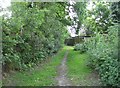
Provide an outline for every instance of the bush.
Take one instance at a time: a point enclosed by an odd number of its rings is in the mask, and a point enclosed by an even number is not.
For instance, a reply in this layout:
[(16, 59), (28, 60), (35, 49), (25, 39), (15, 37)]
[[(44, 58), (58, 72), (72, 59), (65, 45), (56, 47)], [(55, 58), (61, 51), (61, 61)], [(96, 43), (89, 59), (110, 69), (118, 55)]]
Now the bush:
[[(63, 19), (64, 15), (65, 15), (64, 11), (64, 7), (61, 4), (57, 3), (46, 3), (48, 4), (41, 3), (43, 2), (38, 3), (34, 3), (34, 7), (32, 8), (30, 8), (28, 7), (30, 3), (28, 2), (22, 2), (18, 3), (12, 3), (11, 5), (12, 17), (8, 19), (7, 20), (4, 16), (2, 21), (3, 37), (2, 43), (3, 45), (3, 54), (2, 63), (4, 67), (6, 66), (6, 68), (2, 68), (5, 69), (11, 70), (10, 68), (14, 69), (18, 69), (22, 70), (30, 68), (32, 66), (37, 64), (43, 60), (47, 60), (45, 59), (49, 56), (51, 56), (54, 54), (60, 49), (64, 42), (63, 40), (64, 40), (67, 35), (67, 31), (64, 24), (58, 19)], [(62, 14), (58, 17), (56, 13), (60, 14)], [(44, 7), (39, 7), (43, 4), (44, 4)]]
[(95, 69), (99, 71), (100, 76), (101, 80), (103, 83), (105, 85), (120, 86), (120, 80), (119, 76), (120, 70), (117, 69), (120, 69), (120, 64), (119, 66), (120, 62), (118, 60), (118, 30), (120, 27), (117, 23), (116, 25), (112, 26), (108, 29), (108, 35), (106, 36), (103, 35), (98, 33), (99, 34), (95, 34), (97, 35), (89, 41), (87, 41), (87, 45), (88, 49), (87, 51), (90, 56), (90, 64), (95, 67)]
[(80, 43), (82, 44), (76, 44), (74, 47), (75, 52), (76, 51), (80, 51), (80, 53), (86, 52), (87, 49), (84, 43)]

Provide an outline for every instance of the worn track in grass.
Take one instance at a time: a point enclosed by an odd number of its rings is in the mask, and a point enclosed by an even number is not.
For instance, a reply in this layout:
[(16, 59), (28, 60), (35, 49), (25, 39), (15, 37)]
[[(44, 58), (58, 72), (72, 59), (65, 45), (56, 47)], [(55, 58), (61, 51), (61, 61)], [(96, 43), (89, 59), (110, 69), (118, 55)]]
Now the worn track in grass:
[(58, 83), (58, 86), (71, 86), (71, 82), (70, 81), (67, 77), (67, 67), (66, 63), (68, 52), (67, 50), (65, 54), (65, 55), (59, 67), (58, 68), (58, 75), (56, 79)]

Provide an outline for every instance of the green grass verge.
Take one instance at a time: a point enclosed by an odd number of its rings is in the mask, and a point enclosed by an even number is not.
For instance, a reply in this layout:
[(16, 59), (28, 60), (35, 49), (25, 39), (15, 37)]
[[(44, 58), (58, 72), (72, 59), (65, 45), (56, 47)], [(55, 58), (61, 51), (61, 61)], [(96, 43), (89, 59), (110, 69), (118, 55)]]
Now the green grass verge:
[(0, 88), (2, 87), (2, 80), (0, 80)]
[[(74, 51), (72, 47), (70, 47), (69, 50), (69, 52), (67, 60), (68, 72), (68, 76), (71, 80), (74, 86), (75, 85), (79, 85), (86, 86), (91, 85), (92, 82), (91, 81), (89, 78), (87, 80), (87, 76), (88, 76), (92, 73), (92, 69), (87, 66), (87, 64), (89, 57), (86, 53), (80, 54), (80, 51)], [(96, 81), (95, 79), (94, 81)]]
[(16, 72), (13, 74), (9, 75), (9, 77), (7, 77), (7, 78), (3, 80), (3, 85), (12, 86), (10, 85), (19, 86), (51, 86), (57, 84), (55, 78), (57, 75), (57, 66), (60, 66), (58, 65), (62, 62), (61, 61), (63, 58), (67, 48), (69, 47), (65, 47), (59, 51), (56, 55), (52, 57), (50, 61), (45, 64), (41, 67), (39, 67), (36, 69), (30, 71)]

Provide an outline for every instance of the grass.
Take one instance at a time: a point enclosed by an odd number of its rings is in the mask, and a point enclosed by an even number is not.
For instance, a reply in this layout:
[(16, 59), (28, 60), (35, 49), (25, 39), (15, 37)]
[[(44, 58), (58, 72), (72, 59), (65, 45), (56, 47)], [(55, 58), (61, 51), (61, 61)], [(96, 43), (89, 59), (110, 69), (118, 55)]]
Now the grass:
[[(92, 84), (91, 80), (88, 78), (87, 77), (91, 74), (93, 70), (87, 66), (87, 64), (89, 57), (86, 53), (80, 54), (80, 51), (74, 51), (73, 48), (69, 48), (69, 52), (67, 61), (68, 71), (68, 76), (71, 80), (73, 84), (74, 85), (85, 86), (92, 85)], [(92, 81), (96, 81), (97, 80), (92, 80)]]
[[(91, 80), (87, 78), (86, 80), (86, 77), (92, 73), (92, 69), (87, 66), (87, 64), (89, 57), (86, 53), (80, 54), (80, 52), (79, 51), (75, 51), (74, 52), (73, 47), (66, 46), (60, 50), (57, 54), (50, 59), (45, 62), (47, 63), (41, 63), (43, 64), (29, 71), (15, 72), (11, 74), (4, 79), (3, 81), (3, 85), (6, 86), (57, 86), (57, 83), (55, 79), (56, 78), (58, 74), (57, 72), (57, 68), (60, 64), (62, 60), (64, 57), (66, 51), (68, 51), (67, 62), (68, 69), (68, 73), (67, 75), (69, 79), (71, 79), (73, 86), (80, 85), (84, 86), (88, 86), (94, 83), (91, 81), (96, 81), (96, 79), (92, 80)], [(94, 86), (93, 84), (92, 86)]]
[(0, 88), (2, 87), (2, 81), (0, 79)]
[(36, 69), (34, 69), (30, 71), (16, 72), (10, 75), (5, 79), (3, 81), (3, 85), (10, 86), (52, 86), (57, 84), (55, 78), (57, 75), (57, 66), (60, 66), (58, 65), (62, 62), (61, 61), (63, 58), (67, 48), (69, 47), (64, 47), (64, 48), (60, 50), (57, 54), (58, 55), (53, 56), (52, 59), (41, 67), (39, 67)]

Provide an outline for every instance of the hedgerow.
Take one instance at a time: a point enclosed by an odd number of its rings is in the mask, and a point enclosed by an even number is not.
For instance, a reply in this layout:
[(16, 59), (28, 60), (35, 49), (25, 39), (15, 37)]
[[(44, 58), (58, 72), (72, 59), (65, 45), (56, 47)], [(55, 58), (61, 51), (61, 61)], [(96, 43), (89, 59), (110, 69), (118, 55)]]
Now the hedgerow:
[(15, 2), (11, 4), (10, 12), (11, 10), (12, 12), (12, 16), (9, 18), (3, 17), (2, 23), (3, 37), (3, 62), (2, 60), (4, 70), (16, 69), (19, 70), (27, 69), (41, 61), (47, 59), (48, 56), (51, 56), (59, 50), (62, 46), (64, 41), (63, 41), (67, 35), (65, 26), (61, 20), (64, 20), (65, 12), (64, 13), (65, 5), (64, 3), (49, 3), (41, 2), (37, 3), (25, 2)]
[(114, 26), (109, 27), (108, 32), (108, 34), (107, 35), (99, 34), (101, 33), (96, 34), (96, 36), (91, 39), (92, 40), (87, 41), (87, 45), (86, 45), (88, 48), (87, 52), (90, 56), (90, 66), (91, 64), (93, 68), (94, 67), (97, 71), (98, 70), (101, 80), (102, 81), (104, 85), (120, 86), (120, 78), (119, 76), (120, 72), (119, 68), (120, 70), (120, 66), (119, 63), (120, 65), (118, 54), (118, 31), (120, 27), (119, 24), (115, 24)]

